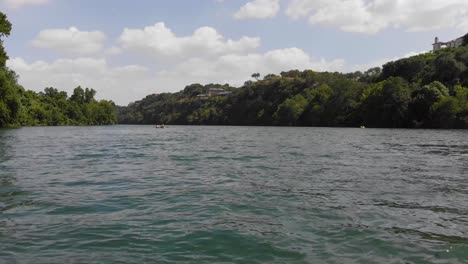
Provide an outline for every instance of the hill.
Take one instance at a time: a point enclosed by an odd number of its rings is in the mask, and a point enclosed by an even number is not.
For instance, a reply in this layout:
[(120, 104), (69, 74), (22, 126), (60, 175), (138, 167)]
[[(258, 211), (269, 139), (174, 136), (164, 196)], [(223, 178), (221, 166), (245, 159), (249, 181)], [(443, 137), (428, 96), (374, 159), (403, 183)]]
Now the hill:
[[(293, 70), (276, 75), (270, 74), (257, 81), (247, 81), (240, 89), (224, 85), (207, 85), (193, 84), (186, 87), (183, 91), (149, 96), (125, 107), (118, 107), (118, 121), (122, 124), (154, 124), (159, 123), (183, 125), (262, 125), (297, 126), (330, 126), (357, 127), (363, 125), (370, 127), (405, 128), (468, 128), (468, 71), (468, 46), (462, 46), (457, 48), (445, 49), (387, 63), (381, 68), (372, 68), (365, 72), (344, 73), (318, 72), (310, 70), (301, 71)], [(233, 93), (221, 96), (206, 96), (210, 88), (222, 88)], [(252, 76), (259, 78), (258, 74)]]

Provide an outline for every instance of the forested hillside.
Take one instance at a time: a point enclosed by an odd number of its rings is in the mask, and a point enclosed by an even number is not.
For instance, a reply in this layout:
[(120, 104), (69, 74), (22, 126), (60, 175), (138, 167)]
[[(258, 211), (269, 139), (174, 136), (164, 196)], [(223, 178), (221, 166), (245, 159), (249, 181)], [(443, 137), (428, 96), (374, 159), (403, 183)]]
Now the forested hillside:
[(18, 77), (13, 71), (6, 67), (6, 63), (8, 57), (4, 49), (3, 42), (4, 38), (9, 36), (12, 26), (5, 15), (0, 12), (0, 127), (15, 126), (40, 126), (77, 125), (108, 125), (117, 123), (114, 103), (106, 100), (98, 101), (94, 99), (96, 91), (92, 89), (77, 87), (74, 91), (72, 96), (68, 97), (66, 92), (59, 91), (54, 88), (47, 88), (42, 92), (35, 92), (26, 90), (18, 84)]
[[(126, 107), (119, 107), (118, 120), (124, 124), (153, 124), (157, 123), (174, 124), (241, 125), (319, 126), (356, 126), (402, 128), (468, 128), (468, 47), (464, 46), (459, 48), (445, 49), (387, 63), (381, 68), (374, 68), (365, 72), (343, 73), (316, 72), (311, 70), (283, 72), (279, 75), (268, 75), (254, 82), (248, 81), (240, 88), (218, 85), (205, 85), (193, 84), (186, 87), (183, 91), (171, 94), (151, 95)], [(234, 93), (226, 96), (199, 97), (213, 87), (221, 87)], [(251, 76), (258, 79), (259, 74), (255, 74)]]

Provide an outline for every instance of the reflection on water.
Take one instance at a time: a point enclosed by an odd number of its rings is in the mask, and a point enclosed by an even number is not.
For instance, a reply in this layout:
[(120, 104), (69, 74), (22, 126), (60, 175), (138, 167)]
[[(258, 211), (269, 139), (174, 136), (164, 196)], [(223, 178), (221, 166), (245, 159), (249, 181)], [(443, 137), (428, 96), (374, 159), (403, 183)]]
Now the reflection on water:
[(215, 127), (173, 127), (159, 131), (150, 126), (27, 128), (15, 130), (0, 130), (0, 263), (208, 263), (466, 263), (468, 259), (468, 139), (465, 131), (305, 128)]
[(21, 187), (16, 184), (14, 149), (15, 135), (16, 135), (14, 130), (4, 130), (0, 129), (0, 240), (6, 236), (14, 234), (15, 218), (15, 212), (32, 204), (32, 200), (28, 200), (27, 192), (21, 189)]
[(10, 144), (11, 143), (15, 142), (14, 137), (13, 131), (9, 130), (0, 130), (0, 195), (0, 212), (3, 211), (12, 206), (10, 203), (16, 201), (15, 197), (20, 196), (24, 193), (15, 185), (15, 179), (14, 170), (13, 166), (10, 166), (13, 158), (13, 150)]

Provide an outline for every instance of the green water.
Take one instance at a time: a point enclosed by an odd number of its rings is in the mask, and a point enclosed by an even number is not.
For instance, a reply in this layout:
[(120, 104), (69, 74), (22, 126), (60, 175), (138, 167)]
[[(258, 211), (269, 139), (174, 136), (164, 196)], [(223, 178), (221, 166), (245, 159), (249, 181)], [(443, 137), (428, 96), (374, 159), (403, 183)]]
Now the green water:
[(468, 263), (468, 131), (462, 131), (247, 127), (171, 127), (167, 129), (156, 129), (151, 126), (118, 126), (110, 127), (25, 128), (13, 130), (0, 130), (0, 263), (300, 263)]

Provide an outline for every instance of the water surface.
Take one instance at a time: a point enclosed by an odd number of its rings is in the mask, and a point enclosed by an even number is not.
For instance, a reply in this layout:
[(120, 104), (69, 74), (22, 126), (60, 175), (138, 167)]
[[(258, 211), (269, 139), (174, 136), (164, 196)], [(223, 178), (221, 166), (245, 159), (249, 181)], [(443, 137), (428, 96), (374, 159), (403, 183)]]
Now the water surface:
[(0, 131), (0, 263), (300, 263), (468, 263), (468, 131), (348, 129), (336, 128), (214, 127), (172, 127), (157, 130), (151, 126), (100, 127), (26, 128)]

